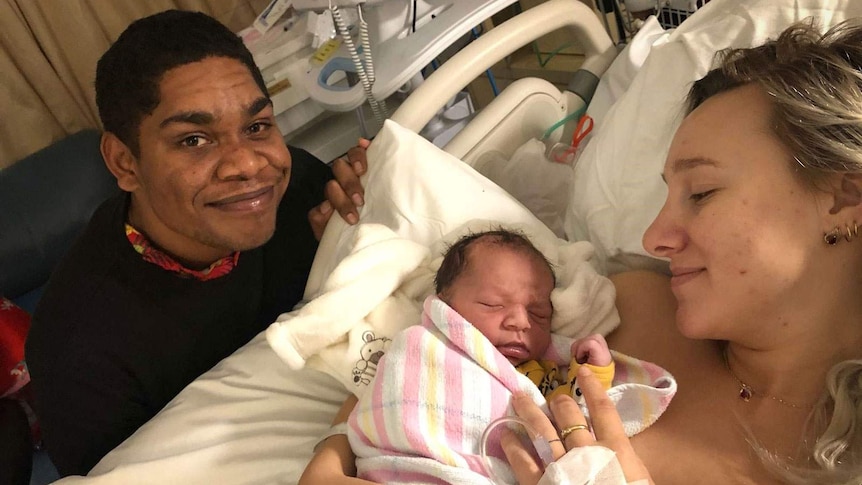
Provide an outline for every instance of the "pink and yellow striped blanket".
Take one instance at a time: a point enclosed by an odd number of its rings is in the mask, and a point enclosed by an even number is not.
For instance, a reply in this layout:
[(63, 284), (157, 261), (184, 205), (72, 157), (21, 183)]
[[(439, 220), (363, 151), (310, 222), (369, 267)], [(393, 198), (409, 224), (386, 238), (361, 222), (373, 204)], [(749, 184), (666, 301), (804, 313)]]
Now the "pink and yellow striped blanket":
[[(511, 414), (510, 399), (515, 392), (527, 393), (547, 411), (545, 400), (535, 385), (511, 365), (478, 330), (437, 297), (425, 300), (422, 324), (408, 328), (396, 336), (380, 363), (370, 389), (360, 399), (348, 422), (348, 438), (357, 458), (359, 477), (383, 483), (488, 483), (480, 452), (481, 434), (494, 419)], [(616, 404), (630, 436), (650, 426), (667, 407), (677, 387), (672, 376), (659, 367), (615, 352), (617, 375), (608, 393)], [(569, 348), (571, 340), (555, 336), (553, 347), (547, 355), (566, 366), (570, 360)], [(498, 440), (492, 434), (490, 450), (492, 456), (503, 457)]]

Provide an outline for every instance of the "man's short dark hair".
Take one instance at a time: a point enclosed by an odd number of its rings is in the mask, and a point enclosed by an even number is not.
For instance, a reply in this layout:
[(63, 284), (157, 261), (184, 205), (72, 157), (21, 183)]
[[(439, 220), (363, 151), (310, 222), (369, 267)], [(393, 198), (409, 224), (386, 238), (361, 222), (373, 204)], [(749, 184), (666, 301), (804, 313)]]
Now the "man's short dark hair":
[(96, 102), (104, 129), (114, 134), (130, 148), (135, 155), (139, 155), (139, 126), (142, 119), (153, 112), (159, 103), (159, 85), (164, 74), (171, 69), (211, 57), (222, 57), (236, 59), (247, 67), (264, 96), (268, 96), (266, 86), (250, 52), (239, 37), (218, 21), (200, 12), (169, 10), (133, 22), (98, 61), (95, 86), (96, 90)]
[(533, 245), (525, 235), (516, 231), (500, 228), (466, 235), (449, 247), (435, 276), (435, 290), (437, 294), (444, 294), (469, 265), (469, 249), (477, 243), (485, 243), (505, 247), (528, 255), (544, 263), (548, 268), (555, 281), (555, 275), (552, 266), (545, 256)]

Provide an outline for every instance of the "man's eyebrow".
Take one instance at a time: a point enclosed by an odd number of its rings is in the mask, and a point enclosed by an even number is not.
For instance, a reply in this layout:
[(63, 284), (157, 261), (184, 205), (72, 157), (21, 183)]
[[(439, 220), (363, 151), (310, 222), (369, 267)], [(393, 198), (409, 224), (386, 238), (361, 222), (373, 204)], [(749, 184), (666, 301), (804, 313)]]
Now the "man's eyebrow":
[(199, 111), (188, 111), (186, 112), (181, 112), (165, 118), (160, 124), (160, 128), (163, 128), (172, 123), (187, 123), (199, 125), (204, 125), (212, 123), (215, 117), (210, 113)]
[[(674, 160), (670, 167), (671, 173), (675, 174), (683, 171), (692, 169), (699, 166), (710, 166), (714, 167), (718, 165), (716, 161), (712, 159), (704, 157), (694, 157), (692, 158), (683, 158)], [(662, 172), (661, 176), (663, 181), (667, 183), (666, 175)]]
[[(210, 113), (202, 111), (188, 111), (175, 114), (163, 120), (159, 125), (161, 129), (172, 123), (187, 123), (199, 125), (205, 125), (210, 124), (214, 121), (215, 117)], [(264, 97), (260, 97), (250, 104), (245, 110), (247, 115), (251, 117), (256, 115), (268, 106), (272, 105), (271, 99)]]
[(246, 108), (246, 112), (248, 116), (253, 117), (259, 113), (268, 106), (272, 105), (271, 99), (264, 97), (260, 97), (252, 103)]

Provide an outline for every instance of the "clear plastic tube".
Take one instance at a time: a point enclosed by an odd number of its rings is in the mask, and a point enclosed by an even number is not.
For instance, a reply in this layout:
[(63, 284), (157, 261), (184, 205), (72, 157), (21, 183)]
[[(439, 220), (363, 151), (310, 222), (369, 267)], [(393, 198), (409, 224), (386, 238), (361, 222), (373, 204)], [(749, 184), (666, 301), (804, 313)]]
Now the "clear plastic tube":
[(546, 438), (537, 433), (526, 421), (516, 416), (505, 416), (492, 421), (486, 428), (481, 438), (480, 448), (480, 452), (485, 470), (488, 476), (493, 483), (498, 485), (509, 484), (507, 480), (499, 474), (493, 463), (494, 458), (488, 454), (489, 446), (489, 440), (495, 429), (503, 425), (510, 425), (515, 424), (521, 426), (525, 432), (540, 458), (546, 466), (553, 462), (554, 460), (550, 445)]

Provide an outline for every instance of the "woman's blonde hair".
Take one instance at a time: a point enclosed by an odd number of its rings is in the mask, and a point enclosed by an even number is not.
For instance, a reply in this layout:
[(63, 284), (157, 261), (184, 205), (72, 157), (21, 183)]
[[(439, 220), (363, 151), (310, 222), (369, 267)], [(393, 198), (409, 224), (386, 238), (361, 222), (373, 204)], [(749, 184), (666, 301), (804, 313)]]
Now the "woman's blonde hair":
[[(850, 19), (821, 34), (812, 20), (796, 24), (785, 30), (777, 39), (755, 48), (724, 50), (717, 55), (718, 67), (693, 84), (688, 97), (688, 112), (693, 111), (708, 98), (744, 85), (753, 84), (760, 86), (769, 97), (772, 105), (772, 129), (793, 155), (792, 164), (795, 172), (814, 188), (819, 187), (827, 175), (838, 173), (862, 173), (862, 19)], [(849, 360), (836, 364), (828, 373), (826, 385), (828, 395), (816, 405), (809, 423), (821, 434), (809, 451), (809, 464), (793, 464), (772, 455), (756, 443), (755, 448), (768, 468), (785, 481), (796, 484), (861, 484), (862, 478), (862, 360)]]
[(839, 172), (862, 173), (862, 19), (850, 19), (821, 34), (812, 20), (796, 24), (787, 29), (776, 39), (755, 48), (723, 50), (717, 54), (719, 66), (693, 85), (688, 97), (688, 113), (712, 96), (749, 83), (757, 84), (769, 95), (773, 108), (773, 131), (794, 155), (800, 173), (812, 182), (818, 182), (824, 175)]

